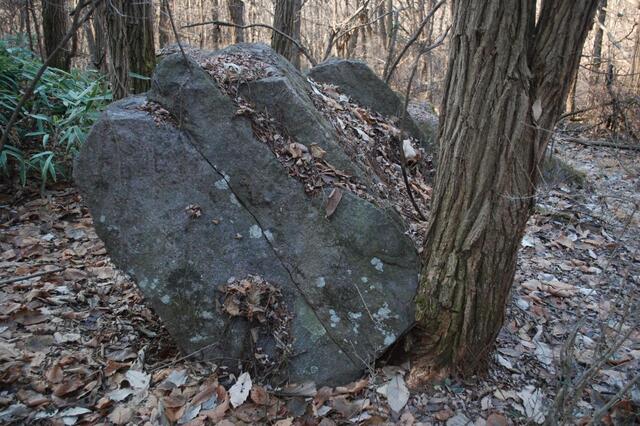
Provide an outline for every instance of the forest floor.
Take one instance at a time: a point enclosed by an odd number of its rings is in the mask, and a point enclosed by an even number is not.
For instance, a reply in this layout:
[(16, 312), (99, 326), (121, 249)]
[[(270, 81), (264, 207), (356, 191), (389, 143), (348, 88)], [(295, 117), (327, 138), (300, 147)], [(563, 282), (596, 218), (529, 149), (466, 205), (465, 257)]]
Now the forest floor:
[[(308, 383), (275, 392), (259, 384), (241, 383), (227, 369), (182, 356), (131, 280), (111, 263), (92, 226), (92, 221), (75, 188), (60, 186), (47, 192), (44, 198), (29, 189), (0, 197), (0, 424), (217, 424), (345, 424), (397, 424), (496, 425), (541, 423), (546, 416), (559, 421), (588, 423), (601, 407), (608, 424), (637, 423), (639, 410), (640, 331), (637, 327), (640, 292), (640, 168), (637, 153), (555, 142), (556, 154), (584, 174), (584, 185), (545, 185), (521, 247), (519, 266), (504, 324), (486, 377), (463, 380), (448, 379), (421, 392), (406, 393), (403, 376), (407, 366), (380, 366), (362, 380), (341, 388), (320, 388)], [(635, 379), (637, 383), (610, 408), (606, 402)], [(32, 276), (12, 283), (10, 278)]]

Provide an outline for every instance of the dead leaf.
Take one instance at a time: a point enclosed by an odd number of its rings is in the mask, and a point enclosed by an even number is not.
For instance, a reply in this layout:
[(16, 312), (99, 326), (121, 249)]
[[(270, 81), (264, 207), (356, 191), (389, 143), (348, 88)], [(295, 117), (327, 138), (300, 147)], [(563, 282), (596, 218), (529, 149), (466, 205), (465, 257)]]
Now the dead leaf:
[(363, 399), (354, 401), (350, 401), (347, 395), (341, 395), (333, 399), (333, 408), (338, 412), (344, 417), (348, 419), (362, 412), (370, 403), (368, 399)]
[(290, 143), (287, 148), (291, 156), (295, 159), (302, 158), (303, 154), (309, 152), (308, 148), (304, 145), (296, 142), (292, 143)]
[(295, 384), (289, 384), (284, 387), (276, 392), (277, 395), (282, 396), (291, 396), (312, 397), (316, 395), (317, 393), (315, 382), (308, 381), (308, 382), (299, 383)]
[(132, 408), (123, 405), (119, 405), (113, 410), (108, 417), (111, 422), (116, 425), (123, 425), (128, 423), (133, 416), (134, 412)]
[(386, 397), (392, 410), (398, 413), (402, 410), (409, 400), (410, 393), (401, 374), (396, 374), (389, 382), (377, 389), (377, 392)]
[(45, 375), (46, 379), (51, 383), (55, 384), (60, 383), (63, 379), (64, 375), (62, 367), (57, 363), (55, 363), (48, 369)]
[(543, 404), (544, 400), (542, 391), (534, 386), (530, 385), (522, 389), (518, 394), (522, 401), (526, 414), (528, 418), (539, 424), (543, 423), (545, 418), (544, 413), (544, 408)]
[(215, 424), (221, 420), (229, 408), (230, 402), (229, 395), (222, 385), (218, 385), (217, 390), (216, 388), (217, 399), (223, 401), (213, 409), (201, 412), (201, 416), (202, 415)]
[(61, 383), (53, 388), (53, 394), (58, 397), (62, 397), (71, 393), (75, 391), (84, 386), (84, 382), (75, 376), (67, 381)]
[(189, 204), (185, 209), (185, 210), (190, 217), (195, 219), (201, 217), (202, 213), (202, 210), (200, 206), (196, 204)]
[(345, 386), (340, 386), (336, 387), (335, 392), (337, 394), (341, 394), (345, 393), (354, 394), (358, 393), (364, 389), (368, 386), (369, 382), (368, 378), (365, 378), (358, 381), (349, 384)]
[(149, 386), (150, 382), (150, 375), (139, 371), (133, 370), (128, 370), (125, 375), (125, 377), (129, 383), (134, 389), (143, 390), (147, 390)]
[(310, 145), (310, 147), (311, 155), (315, 158), (319, 159), (323, 159), (327, 152), (317, 145), (317, 144), (314, 143)]
[(105, 377), (109, 377), (116, 373), (119, 370), (130, 365), (129, 363), (120, 363), (110, 359), (108, 359), (104, 370)]
[(342, 198), (342, 190), (338, 188), (333, 188), (329, 195), (327, 203), (326, 208), (325, 218), (328, 218), (332, 216), (336, 210)]
[(492, 413), (487, 417), (486, 422), (486, 426), (507, 426), (510, 424), (508, 419), (506, 417), (499, 413)]
[(268, 404), (269, 400), (269, 395), (267, 391), (262, 386), (254, 385), (251, 390), (250, 395), (253, 402), (259, 405), (264, 405)]
[(246, 400), (252, 387), (252, 383), (251, 378), (248, 372), (245, 372), (239, 376), (235, 384), (230, 388), (229, 392), (230, 398), (230, 402), (233, 407), (237, 407), (243, 404)]
[(406, 162), (412, 162), (418, 159), (418, 154), (412, 145), (410, 139), (405, 139), (402, 143), (402, 148)]

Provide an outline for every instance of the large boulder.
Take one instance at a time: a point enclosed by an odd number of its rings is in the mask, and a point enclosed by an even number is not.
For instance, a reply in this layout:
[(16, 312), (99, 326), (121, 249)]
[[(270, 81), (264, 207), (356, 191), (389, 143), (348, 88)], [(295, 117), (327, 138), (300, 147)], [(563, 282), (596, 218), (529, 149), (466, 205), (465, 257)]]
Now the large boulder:
[(309, 69), (308, 75), (314, 80), (319, 82), (333, 84), (337, 86), (357, 103), (383, 115), (397, 118), (399, 121), (404, 115), (404, 119), (400, 124), (410, 135), (421, 140), (427, 151), (431, 151), (435, 140), (435, 135), (431, 132), (425, 132), (417, 125), (409, 114), (404, 112), (404, 102), (383, 80), (379, 78), (364, 61), (349, 59), (332, 58)]
[[(270, 145), (256, 136), (256, 123), (239, 111), (239, 106), (212, 76), (219, 70), (235, 72), (242, 67), (227, 58), (257, 58), (268, 70), (252, 80), (242, 78), (242, 92), (259, 104), (281, 112), (283, 132), (293, 135), (300, 145), (320, 144), (327, 160), (336, 162), (353, 177), (366, 173), (345, 154), (326, 119), (315, 110), (308, 96), (309, 82), (283, 59), (266, 47), (246, 45), (204, 55), (196, 62), (174, 53), (157, 65), (149, 94), (112, 103), (92, 130), (76, 162), (75, 179), (92, 214), (98, 235), (103, 239), (115, 265), (132, 276), (185, 354), (197, 352), (202, 358), (233, 366), (243, 361), (274, 382), (312, 380), (319, 384), (335, 385), (353, 380), (413, 323), (413, 300), (418, 280), (418, 262), (414, 243), (405, 235), (406, 225), (396, 212), (357, 191), (336, 188), (331, 179), (313, 195), (299, 175), (296, 179)], [(303, 160), (293, 156), (294, 166)]]

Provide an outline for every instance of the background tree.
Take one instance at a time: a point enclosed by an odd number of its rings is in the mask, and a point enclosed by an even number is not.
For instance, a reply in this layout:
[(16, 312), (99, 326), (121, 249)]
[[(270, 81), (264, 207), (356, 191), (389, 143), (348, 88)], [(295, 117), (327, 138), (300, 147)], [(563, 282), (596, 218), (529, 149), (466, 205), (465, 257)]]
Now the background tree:
[[(211, 27), (211, 35), (212, 45), (213, 49), (217, 49), (220, 47), (221, 35), (221, 29), (219, 25), (215, 25)], [(212, 0), (212, 20), (217, 22), (220, 18), (219, 15), (220, 9), (220, 5), (219, 0)]]
[(104, 17), (105, 2), (100, 2), (96, 7), (96, 11), (90, 20), (85, 22), (83, 26), (88, 50), (91, 57), (91, 62), (94, 68), (106, 74), (108, 72), (107, 61), (107, 44)]
[[(67, 31), (67, 13), (65, 0), (42, 0), (42, 20), (44, 47), (45, 58), (49, 56), (57, 47), (63, 39)], [(51, 67), (59, 68), (68, 71), (70, 63), (70, 53), (66, 48), (58, 51), (51, 62)]]
[(159, 41), (159, 47), (161, 48), (168, 44), (171, 38), (171, 32), (172, 32), (169, 15), (169, 7), (173, 6), (169, 4), (169, 0), (161, 0), (160, 4), (159, 21), (158, 29), (159, 35), (158, 39)]
[(245, 9), (243, 0), (228, 0), (228, 8), (231, 22), (239, 27), (234, 28), (234, 43), (240, 43), (244, 42), (244, 29), (240, 27), (245, 26), (244, 15), (244, 9)]
[(148, 79), (151, 75), (155, 66), (155, 57), (154, 36), (151, 0), (110, 0), (105, 9), (109, 57), (109, 71), (114, 99), (120, 99), (132, 93), (140, 93), (149, 89), (150, 83)]
[(533, 204), (539, 172), (539, 166), (552, 130), (564, 107), (571, 79), (579, 64), (583, 44), (593, 21), (598, 0), (567, 0), (543, 1), (536, 20), (536, 3), (513, 0), (454, 0), (451, 46), (439, 134), (440, 147), (433, 206), (426, 240), (416, 314), (418, 325), (415, 334), (410, 382), (414, 387), (436, 376), (449, 373), (473, 374), (486, 367), (486, 361), (503, 321), (506, 301), (514, 279), (518, 249)]
[[(296, 40), (300, 40), (300, 16), (302, 5), (301, 0), (276, 0), (273, 27), (290, 36)], [(273, 31), (271, 38), (271, 44), (272, 48), (290, 61), (296, 68), (300, 68), (300, 51), (290, 40)]]
[(598, 7), (598, 16), (595, 31), (593, 50), (593, 68), (595, 72), (595, 78), (596, 84), (599, 79), (599, 74), (602, 61), (602, 49), (605, 26), (606, 22), (607, 8), (607, 0), (600, 0)]

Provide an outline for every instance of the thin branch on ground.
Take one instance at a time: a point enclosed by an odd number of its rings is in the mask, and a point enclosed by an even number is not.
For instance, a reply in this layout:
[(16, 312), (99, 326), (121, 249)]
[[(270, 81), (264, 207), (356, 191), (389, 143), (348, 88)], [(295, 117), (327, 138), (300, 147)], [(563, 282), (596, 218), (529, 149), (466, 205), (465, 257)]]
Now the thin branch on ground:
[(636, 145), (626, 144), (604, 141), (591, 141), (586, 139), (578, 138), (564, 138), (563, 136), (562, 140), (586, 146), (599, 147), (606, 147), (619, 149), (626, 150), (640, 151), (640, 145)]
[(42, 276), (53, 273), (64, 271), (67, 267), (59, 267), (52, 270), (44, 271), (24, 276), (11, 278), (0, 281), (0, 287), (4, 286), (4, 285), (18, 282)]

